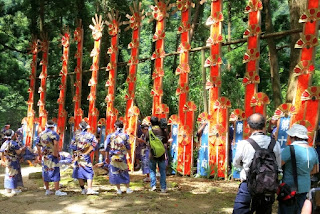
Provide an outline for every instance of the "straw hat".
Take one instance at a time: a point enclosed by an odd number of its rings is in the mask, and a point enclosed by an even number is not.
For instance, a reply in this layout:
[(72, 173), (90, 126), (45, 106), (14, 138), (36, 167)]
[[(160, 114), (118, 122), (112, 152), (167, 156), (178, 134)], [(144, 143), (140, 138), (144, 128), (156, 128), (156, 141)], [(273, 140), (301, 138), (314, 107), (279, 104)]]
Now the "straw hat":
[(298, 124), (294, 124), (286, 133), (290, 136), (293, 137), (297, 137), (301, 139), (308, 139), (308, 134), (307, 134), (308, 132), (306, 127), (302, 125)]

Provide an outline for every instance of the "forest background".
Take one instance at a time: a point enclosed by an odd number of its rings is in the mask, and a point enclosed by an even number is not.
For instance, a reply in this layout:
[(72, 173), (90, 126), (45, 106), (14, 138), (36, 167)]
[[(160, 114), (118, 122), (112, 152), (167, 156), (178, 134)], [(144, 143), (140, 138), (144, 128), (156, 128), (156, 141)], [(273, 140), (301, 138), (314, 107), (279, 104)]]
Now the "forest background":
[[(89, 26), (95, 13), (102, 15), (105, 21), (106, 14), (113, 9), (118, 10), (122, 21), (127, 21), (126, 14), (130, 14), (129, 7), (133, 2), (129, 0), (98, 0), (94, 1), (78, 0), (0, 0), (0, 125), (10, 123), (14, 129), (20, 126), (21, 120), (27, 116), (27, 108), (30, 68), (32, 55), (28, 54), (29, 43), (33, 35), (39, 37), (44, 32), (48, 33), (50, 44), (49, 51), (46, 108), (49, 118), (58, 117), (58, 107), (59, 87), (61, 79), (59, 75), (62, 65), (61, 58), (62, 54), (61, 37), (63, 26), (68, 26), (72, 36), (76, 26), (76, 19), (82, 19), (84, 30), (82, 95), (81, 106), (84, 112), (84, 117), (88, 115), (88, 103), (87, 99), (90, 89), (88, 83), (91, 76), (90, 67), (92, 63), (90, 53), (93, 48), (94, 43)], [(261, 39), (259, 73), (261, 81), (258, 90), (267, 94), (271, 101), (267, 108), (268, 117), (272, 115), (277, 106), (285, 102), (291, 102), (294, 96), (296, 79), (293, 74), (293, 68), (297, 65), (300, 49), (294, 49), (294, 44), (300, 37), (302, 26), (298, 21), (307, 4), (307, 0), (262, 0), (263, 8), (261, 15), (262, 35), (285, 31), (281, 36)], [(224, 42), (233, 43), (222, 47), (222, 54), (223, 64), (221, 68), (221, 95), (229, 98), (232, 104), (230, 111), (236, 108), (243, 108), (244, 98), (244, 87), (242, 83), (246, 67), (242, 60), (247, 48), (246, 40), (241, 40), (243, 33), (247, 27), (248, 15), (243, 12), (248, 1), (244, 0), (224, 0), (223, 5), (224, 22), (222, 31)], [(208, 79), (209, 72), (201, 67), (202, 59), (200, 51), (190, 53), (189, 100), (194, 101), (197, 106), (196, 116), (207, 109), (206, 91), (204, 87), (205, 81), (202, 74)], [(152, 103), (151, 95), (152, 83), (153, 61), (146, 60), (139, 63), (137, 76), (135, 104), (139, 107), (141, 114), (140, 118), (151, 115)], [(164, 95), (163, 100), (169, 107), (170, 111), (169, 116), (178, 112), (178, 101), (175, 91), (178, 85), (178, 76), (174, 75), (179, 62), (179, 55), (172, 55), (164, 58), (164, 68), (165, 74), (163, 86)], [(210, 14), (210, 3), (200, 5), (198, 0), (194, 0), (196, 7), (191, 10), (192, 19), (191, 42), (192, 48), (205, 46), (210, 32), (205, 23)], [(143, 21), (140, 37), (140, 59), (150, 57), (155, 49), (152, 39), (155, 27), (155, 21), (150, 22), (148, 15)], [(168, 17), (166, 27), (165, 50), (167, 54), (176, 51), (180, 43), (177, 31), (180, 21), (180, 11)], [(117, 71), (115, 107), (119, 110), (119, 116), (124, 116), (127, 90), (126, 78), (128, 73), (128, 66), (119, 66)], [(108, 78), (108, 72), (104, 69), (100, 69), (96, 104), (100, 114), (100, 118), (105, 118), (106, 104), (104, 100), (107, 94), (105, 83)], [(127, 45), (131, 42), (131, 31), (123, 31), (126, 26), (122, 26), (119, 41), (119, 62), (127, 62), (131, 56)], [(68, 75), (66, 102), (65, 108), (69, 117), (73, 116), (73, 103), (75, 75)], [(105, 68), (109, 62), (109, 57), (106, 53), (110, 43), (110, 37), (105, 26), (103, 33), (100, 60), (100, 68)], [(73, 72), (76, 65), (76, 59), (73, 57), (76, 51), (76, 44), (73, 40), (70, 49), (68, 72)], [(315, 64), (316, 69), (312, 85), (319, 85), (320, 56), (317, 52)], [(154, 4), (154, 0), (142, 0), (142, 7), (147, 13), (152, 10), (148, 7)], [(40, 62), (41, 57), (41, 52), (38, 56), (37, 78), (41, 70)], [(35, 93), (35, 111), (38, 116), (37, 103), (39, 99), (39, 94)], [(36, 92), (38, 91), (40, 79), (36, 80)], [(209, 50), (205, 49), (205, 58), (209, 56)]]

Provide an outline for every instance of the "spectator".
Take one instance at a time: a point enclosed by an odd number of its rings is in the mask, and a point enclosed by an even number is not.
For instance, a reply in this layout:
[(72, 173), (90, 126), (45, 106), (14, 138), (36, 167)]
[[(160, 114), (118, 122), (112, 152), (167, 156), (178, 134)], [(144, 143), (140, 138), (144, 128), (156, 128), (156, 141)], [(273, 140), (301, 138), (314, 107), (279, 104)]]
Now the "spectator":
[(150, 178), (149, 176), (150, 172), (149, 161), (150, 150), (150, 146), (147, 141), (146, 138), (148, 134), (149, 126), (146, 124), (142, 124), (141, 127), (142, 128), (142, 132), (141, 136), (137, 140), (141, 146), (141, 163), (142, 173), (146, 175), (146, 176), (143, 181), (146, 182), (150, 182)]
[[(298, 184), (296, 198), (296, 203), (292, 205), (287, 205), (283, 203), (279, 202), (279, 214), (296, 213), (301, 213), (302, 208), (304, 203), (306, 199), (307, 192), (309, 191), (311, 186), (310, 175), (319, 172), (319, 165), (318, 156), (314, 148), (308, 145), (308, 138), (307, 131), (306, 127), (298, 124), (294, 124), (287, 132), (287, 133), (294, 148), (296, 158), (297, 176)], [(283, 182), (289, 185), (292, 189), (295, 187), (293, 173), (293, 169), (291, 161), (290, 147), (288, 146), (283, 150), (281, 154), (282, 160), (282, 164), (284, 167), (284, 171)]]
[[(154, 152), (151, 148), (150, 157), (150, 174), (151, 184), (150, 182), (151, 187), (151, 191), (155, 191), (156, 189), (156, 171), (157, 165), (158, 165), (160, 173), (160, 179), (161, 193), (166, 193), (167, 189), (166, 188), (166, 157), (167, 159), (166, 154), (165, 152), (161, 157), (156, 158), (155, 156), (154, 158)], [(151, 117), (150, 121), (152, 126), (151, 129), (155, 136), (161, 140), (164, 145), (165, 148), (167, 148), (167, 134), (161, 129), (159, 125), (159, 121), (157, 117)], [(149, 143), (149, 136), (148, 134), (147, 140)]]
[(5, 125), (1, 130), (0, 134), (0, 138), (1, 142), (0, 140), (0, 147), (6, 140), (5, 133), (9, 128), (10, 130), (10, 125), (11, 124), (7, 123)]
[[(275, 199), (274, 195), (259, 197), (254, 197), (252, 198), (248, 190), (246, 174), (248, 173), (253, 157), (255, 153), (255, 150), (252, 146), (247, 140), (244, 140), (239, 142), (233, 162), (234, 167), (241, 169), (240, 174), (241, 183), (237, 194), (235, 200), (233, 214), (246, 213), (253, 213), (255, 210), (257, 214), (261, 213), (266, 214), (272, 214), (272, 204), (274, 203)], [(261, 148), (267, 149), (272, 139), (264, 133), (265, 124), (265, 120), (264, 116), (258, 113), (256, 113), (251, 115), (248, 119), (248, 124), (250, 129), (251, 137)], [(274, 151), (279, 168), (280, 171), (281, 169), (280, 146), (278, 142), (277, 142), (273, 150)]]

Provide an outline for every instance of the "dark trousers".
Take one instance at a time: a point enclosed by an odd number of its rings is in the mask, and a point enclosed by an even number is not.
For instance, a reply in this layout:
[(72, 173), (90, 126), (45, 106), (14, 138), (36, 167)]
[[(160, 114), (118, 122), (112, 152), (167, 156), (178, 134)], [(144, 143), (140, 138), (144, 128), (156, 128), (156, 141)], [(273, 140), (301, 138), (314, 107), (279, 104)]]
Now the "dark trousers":
[(281, 214), (300, 214), (303, 206), (306, 199), (306, 197), (307, 193), (301, 193), (296, 195), (296, 203), (291, 205), (287, 205), (283, 203), (279, 202), (279, 208), (278, 213)]
[(252, 198), (248, 190), (247, 184), (246, 182), (242, 182), (239, 187), (239, 189), (235, 199), (233, 214), (251, 214), (255, 212), (257, 214), (271, 214), (272, 212), (272, 204), (274, 203), (275, 199), (274, 195), (270, 196), (259, 196)]

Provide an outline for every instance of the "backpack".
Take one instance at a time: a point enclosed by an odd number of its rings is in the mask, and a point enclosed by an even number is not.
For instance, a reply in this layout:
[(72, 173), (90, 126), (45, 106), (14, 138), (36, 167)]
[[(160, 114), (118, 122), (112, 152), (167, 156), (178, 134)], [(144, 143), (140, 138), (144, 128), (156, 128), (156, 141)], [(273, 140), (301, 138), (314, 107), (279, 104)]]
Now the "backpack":
[(279, 185), (278, 176), (278, 167), (275, 155), (273, 151), (276, 141), (272, 138), (270, 143), (267, 149), (260, 147), (252, 138), (246, 139), (252, 146), (255, 150), (255, 153), (248, 171), (247, 176), (247, 181), (248, 189), (251, 195), (251, 196), (260, 195), (265, 195), (272, 194), (276, 193)]
[(165, 149), (163, 144), (161, 140), (157, 137), (156, 137), (152, 131), (153, 130), (149, 130), (149, 140), (151, 148), (153, 151), (153, 153), (154, 157), (158, 158), (162, 156), (165, 152)]

